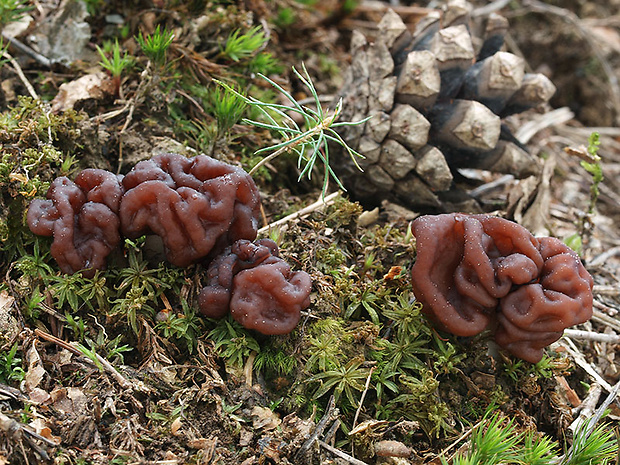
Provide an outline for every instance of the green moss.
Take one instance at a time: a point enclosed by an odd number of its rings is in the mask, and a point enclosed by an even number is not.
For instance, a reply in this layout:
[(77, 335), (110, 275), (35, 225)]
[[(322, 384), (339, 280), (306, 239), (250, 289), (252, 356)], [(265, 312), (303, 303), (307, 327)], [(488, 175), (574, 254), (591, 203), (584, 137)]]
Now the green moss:
[(71, 111), (58, 115), (51, 114), (42, 102), (26, 97), (20, 97), (16, 106), (0, 114), (0, 250), (4, 252), (4, 262), (0, 266), (6, 266), (16, 258), (25, 255), (28, 247), (33, 241), (32, 236), (25, 224), (25, 214), (29, 203), (33, 198), (45, 195), (51, 181), (56, 175), (68, 170), (72, 166), (70, 154), (63, 153), (62, 146), (68, 141), (76, 138), (77, 131), (76, 127), (79, 117), (75, 112)]

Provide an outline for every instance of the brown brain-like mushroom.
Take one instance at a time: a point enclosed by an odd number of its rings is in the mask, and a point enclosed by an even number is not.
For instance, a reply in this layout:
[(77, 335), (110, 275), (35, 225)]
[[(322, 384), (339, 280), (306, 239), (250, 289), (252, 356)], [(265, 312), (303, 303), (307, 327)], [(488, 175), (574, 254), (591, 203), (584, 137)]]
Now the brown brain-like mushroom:
[(581, 263), (578, 256), (567, 246), (555, 238), (539, 238), (540, 248), (544, 263), (538, 281), (524, 285), (510, 293), (500, 301), (499, 325), (495, 335), (497, 343), (522, 359), (533, 361), (540, 360), (544, 348), (561, 337), (565, 328), (587, 321), (592, 315), (593, 298), (592, 294), (593, 280)]
[(120, 201), (123, 191), (118, 179), (114, 174), (103, 170), (88, 169), (81, 172), (74, 182), (65, 177), (58, 178), (53, 181), (47, 193), (47, 200), (37, 199), (32, 201), (27, 214), (27, 222), (33, 233), (54, 238), (50, 251), (64, 273), (74, 273), (81, 270), (86, 277), (92, 277), (97, 269), (104, 268), (107, 256), (120, 242), (118, 211)]
[(185, 266), (203, 259), (211, 262), (207, 274), (208, 286), (200, 293), (200, 310), (206, 317), (221, 318), (229, 310), (242, 325), (266, 334), (283, 334), (292, 331), (300, 317), (300, 310), (308, 306), (311, 281), (307, 273), (300, 271), (294, 272), (278, 255), (277, 245), (271, 240), (252, 241), (256, 237), (260, 204), (258, 189), (249, 175), (239, 168), (200, 155), (190, 159), (174, 154), (165, 154), (137, 164), (131, 172), (121, 180), (108, 171), (89, 169), (82, 171), (73, 182), (65, 177), (54, 180), (47, 194), (47, 200), (32, 200), (27, 217), (32, 233), (55, 237), (50, 251), (64, 273), (73, 273), (82, 270), (85, 276), (92, 277), (97, 269), (104, 269), (107, 255), (119, 244), (121, 234), (131, 238), (153, 233), (161, 236), (170, 262), (178, 266)]
[(483, 215), (447, 214), (421, 217), (413, 222), (412, 228), (417, 240), (417, 258), (412, 270), (412, 285), (416, 296), (423, 305), (423, 311), (441, 329), (459, 336), (473, 336), (487, 328), (496, 329), (495, 336), (497, 343), (518, 357), (535, 363), (542, 358), (542, 349), (559, 338), (565, 328), (586, 321), (592, 315), (592, 279), (573, 251), (556, 239), (550, 238), (536, 239), (524, 228), (505, 219)]
[(273, 241), (265, 239), (254, 243), (246, 240), (237, 241), (229, 248), (211, 263), (207, 275), (208, 283), (199, 296), (200, 311), (203, 315), (214, 318), (222, 318), (229, 309), (234, 319), (245, 327), (269, 335), (279, 335), (291, 332), (300, 320), (300, 311), (308, 306), (310, 302), (311, 279), (309, 275), (302, 271), (293, 272), (287, 263), (277, 256), (277, 246)]
[(159, 235), (165, 245), (167, 259), (176, 266), (186, 266), (204, 258), (212, 252), (220, 251), (238, 239), (254, 240), (257, 233), (260, 200), (258, 190), (250, 176), (240, 168), (200, 155), (190, 159), (176, 154), (163, 154), (137, 164), (123, 179), (123, 185), (126, 191), (121, 203), (120, 211), (121, 231), (126, 237), (133, 238), (152, 233)]

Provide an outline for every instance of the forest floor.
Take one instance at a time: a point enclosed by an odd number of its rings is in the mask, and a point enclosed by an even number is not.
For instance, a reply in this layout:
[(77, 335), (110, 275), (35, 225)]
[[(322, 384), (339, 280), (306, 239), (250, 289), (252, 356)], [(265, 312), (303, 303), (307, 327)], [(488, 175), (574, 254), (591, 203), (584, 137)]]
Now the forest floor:
[[(273, 464), (350, 463), (438, 464), (514, 462), (457, 462), (459, 452), (466, 455), (477, 428), (487, 428), (491, 413), (519, 434), (549, 437), (555, 448), (545, 463), (559, 463), (578, 428), (620, 385), (620, 116), (620, 2), (613, 0), (540, 2), (533, 0), (475, 3), (472, 22), (497, 12), (511, 23), (505, 49), (526, 59), (528, 70), (545, 73), (559, 89), (545, 111), (529, 111), (514, 118), (515, 137), (544, 162), (541, 173), (523, 180), (483, 172), (474, 188), (497, 206), (494, 214), (510, 216), (535, 234), (571, 239), (594, 280), (594, 317), (549, 348), (542, 362), (534, 365), (488, 349), (488, 337), (459, 338), (433, 330), (413, 300), (409, 277), (416, 250), (408, 226), (419, 213), (386, 201), (378, 209), (364, 208), (330, 183), (328, 196), (322, 201), (322, 174), (317, 164), (310, 180), (303, 178), (292, 153), (273, 160), (253, 175), (263, 197), (264, 221), (261, 237), (272, 237), (293, 269), (304, 269), (313, 279), (311, 302), (294, 333), (270, 338), (243, 328), (231, 318), (211, 321), (196, 314), (197, 290), (206, 273), (200, 264), (182, 270), (154, 259), (143, 240), (127, 241), (107, 269), (91, 279), (61, 274), (49, 254), (50, 240), (34, 237), (25, 225), (25, 210), (33, 197), (43, 197), (52, 178), (94, 167), (125, 174), (138, 162), (161, 152), (204, 153), (250, 170), (263, 156), (253, 152), (278, 142), (272, 132), (243, 123), (240, 116), (255, 117), (213, 81), (222, 80), (264, 102), (292, 103), (257, 74), (267, 75), (299, 101), (311, 102), (312, 94), (291, 71), (305, 66), (322, 103), (336, 101), (350, 57), (349, 44), (354, 29), (372, 39), (389, 3), (410, 28), (442, 3), (260, 0), (169, 2), (168, 1), (24, 1), (25, 11), (0, 8), (0, 26), (7, 48), (0, 70), (0, 216), (0, 463), (114, 464)], [(599, 162), (604, 178), (598, 185), (580, 162), (588, 159), (587, 142), (593, 131), (600, 135)], [(166, 30), (175, 34), (160, 56), (145, 53), (141, 40)], [(605, 431), (618, 430), (620, 407), (616, 401), (608, 405)], [(601, 455), (590, 463), (620, 463)], [(305, 213), (274, 223), (307, 207)]]

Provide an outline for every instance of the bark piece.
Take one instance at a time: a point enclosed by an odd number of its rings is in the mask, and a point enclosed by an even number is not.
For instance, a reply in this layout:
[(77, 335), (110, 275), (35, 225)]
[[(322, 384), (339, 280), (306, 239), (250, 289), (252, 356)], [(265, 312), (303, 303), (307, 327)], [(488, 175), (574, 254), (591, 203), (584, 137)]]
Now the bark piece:
[(435, 147), (431, 146), (426, 146), (416, 154), (418, 161), (415, 168), (416, 173), (433, 189), (439, 191), (444, 191), (449, 189), (453, 181), (453, 177), (449, 167), (441, 151)]
[(379, 162), (382, 168), (395, 180), (401, 179), (409, 172), (415, 168), (417, 161), (411, 152), (404, 146), (392, 139), (389, 139), (382, 144), (380, 160)]
[(531, 74), (529, 73), (524, 76), (521, 88), (511, 97), (506, 107), (501, 113), (502, 117), (512, 114), (521, 112), (548, 102), (555, 93), (556, 88), (552, 82), (543, 74)]
[(525, 72), (525, 63), (523, 59), (515, 55), (505, 52), (497, 52), (496, 54), (477, 63), (470, 68), (465, 75), (464, 83), (459, 95), (460, 98), (480, 101), (495, 113), (499, 113), (506, 105), (509, 99), (518, 91), (522, 84)]
[(397, 104), (391, 114), (392, 119), (389, 137), (399, 142), (412, 151), (416, 151), (425, 145), (428, 140), (428, 135), (431, 124), (423, 115), (414, 108), (408, 105), (401, 104)]
[(433, 136), (436, 140), (453, 148), (470, 150), (489, 151), (495, 147), (499, 139), (501, 124), (500, 118), (484, 105), (476, 101), (464, 100), (456, 100), (450, 103), (435, 106), (431, 113), (431, 119), (433, 126)]
[(424, 50), (425, 51), (413, 51), (408, 54), (407, 58), (400, 71), (397, 82), (396, 93), (396, 102), (403, 103), (411, 105), (419, 109), (426, 109), (433, 105), (441, 88), (441, 80), (439, 71), (434, 54), (432, 52)]
[(478, 62), (493, 55), (502, 49), (509, 24), (506, 18), (496, 13), (491, 13), (488, 18), (485, 30), (485, 35), (483, 44), (478, 55)]

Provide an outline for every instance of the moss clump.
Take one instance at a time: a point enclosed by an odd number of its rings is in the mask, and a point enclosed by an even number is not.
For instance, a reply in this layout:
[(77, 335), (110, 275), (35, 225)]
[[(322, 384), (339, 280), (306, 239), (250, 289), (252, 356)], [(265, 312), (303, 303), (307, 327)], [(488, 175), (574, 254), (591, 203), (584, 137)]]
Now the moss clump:
[(26, 97), (20, 97), (16, 106), (0, 114), (0, 251), (4, 252), (1, 266), (6, 267), (15, 257), (23, 255), (26, 251), (26, 246), (32, 243), (32, 237), (25, 226), (24, 217), (29, 202), (37, 195), (44, 195), (52, 179), (59, 174), (69, 174), (74, 163), (74, 158), (62, 152), (63, 146), (76, 136), (76, 124), (80, 117), (72, 111), (59, 115), (52, 114), (42, 102)]

